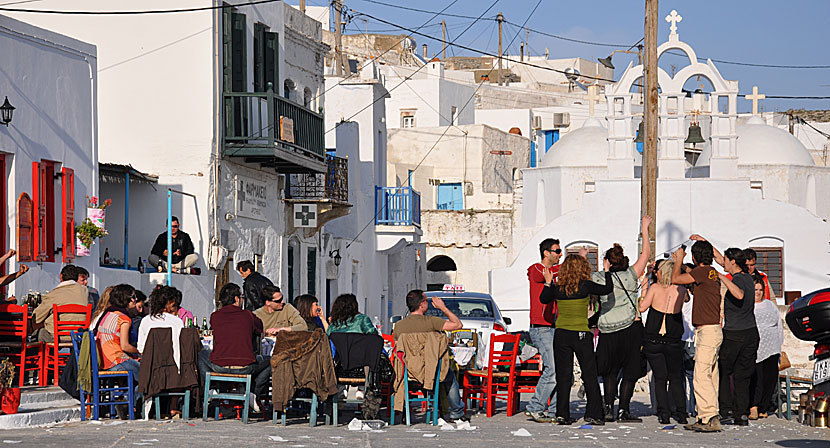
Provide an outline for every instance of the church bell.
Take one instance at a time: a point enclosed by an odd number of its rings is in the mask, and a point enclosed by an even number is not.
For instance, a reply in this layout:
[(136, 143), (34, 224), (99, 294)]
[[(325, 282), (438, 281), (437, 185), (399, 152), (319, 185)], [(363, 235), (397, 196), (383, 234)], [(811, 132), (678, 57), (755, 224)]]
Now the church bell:
[(644, 123), (645, 122), (641, 121), (638, 128), (636, 136), (634, 140), (635, 143), (643, 143), (644, 141)]
[(688, 136), (683, 143), (689, 144), (704, 143), (705, 139), (702, 136), (701, 129), (698, 123), (692, 122), (690, 126)]

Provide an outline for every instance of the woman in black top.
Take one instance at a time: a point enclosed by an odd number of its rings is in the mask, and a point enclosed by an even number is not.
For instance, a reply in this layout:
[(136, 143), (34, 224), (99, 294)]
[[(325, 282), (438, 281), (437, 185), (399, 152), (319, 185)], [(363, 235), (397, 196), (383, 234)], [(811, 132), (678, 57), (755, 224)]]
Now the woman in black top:
[[(682, 306), (689, 298), (686, 287), (672, 284), (672, 273), (675, 263), (671, 260), (662, 260), (656, 264), (654, 284), (650, 286), (639, 306), (640, 313), (648, 310), (648, 316), (645, 326), (643, 342), (643, 351), (653, 372), (658, 421), (662, 424), (669, 424), (671, 415), (679, 424), (687, 424), (687, 419), (683, 361), (684, 347), (682, 340), (684, 329), (682, 314)], [(669, 408), (669, 392), (671, 394), (673, 409)]]
[(597, 368), (593, 342), (593, 333), (589, 330), (587, 314), (591, 296), (609, 294), (613, 289), (611, 275), (606, 265), (605, 286), (590, 281), (591, 268), (587, 260), (579, 255), (571, 254), (566, 257), (560, 269), (556, 283), (552, 283), (552, 274), (544, 272), (546, 282), (539, 300), (546, 305), (556, 299), (558, 309), (554, 342), (554, 359), (556, 367), (557, 393), (557, 414), (556, 419), (558, 424), (569, 425), (576, 421), (570, 417), (570, 404), (569, 400), (573, 373), (573, 359), (575, 354), (581, 368), (581, 375), (587, 397), (587, 405), (584, 419), (587, 423), (595, 425), (604, 425), (602, 398), (597, 378)]

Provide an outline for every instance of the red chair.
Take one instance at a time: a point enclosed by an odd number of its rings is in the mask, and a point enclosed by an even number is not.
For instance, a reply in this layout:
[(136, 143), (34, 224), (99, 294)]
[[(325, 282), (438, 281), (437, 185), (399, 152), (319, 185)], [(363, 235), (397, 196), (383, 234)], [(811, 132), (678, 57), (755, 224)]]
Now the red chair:
[[(82, 305), (71, 304), (63, 305), (53, 304), (53, 310), (52, 315), (54, 324), (52, 333), (54, 337), (53, 342), (45, 344), (45, 349), (43, 367), (44, 386), (48, 376), (48, 372), (51, 368), (53, 375), (53, 384), (58, 385), (58, 380), (61, 368), (66, 365), (67, 360), (70, 355), (69, 351), (60, 354), (61, 349), (72, 347), (71, 336), (73, 331), (77, 331), (88, 328), (91, 319), (92, 309), (92, 304)], [(59, 319), (61, 314), (84, 314), (84, 320), (74, 320), (72, 321)], [(62, 336), (64, 340), (61, 341)]]
[(45, 385), (45, 377), (43, 373), (43, 342), (30, 342), (26, 339), (29, 319), (27, 305), (0, 304), (0, 314), (9, 313), (9, 317), (0, 319), (0, 336), (4, 336), (8, 339), (16, 338), (15, 340), (0, 342), (0, 346), (10, 352), (10, 358), (17, 358), (15, 364), (19, 369), (19, 385), (23, 388), (26, 371), (38, 370), (38, 384), (41, 386)]
[[(538, 381), (542, 374), (543, 366), (541, 359), (541, 355), (537, 354), (531, 358), (524, 362), (522, 362), (516, 370), (515, 383), (517, 398), (522, 393), (527, 393), (531, 394), (535, 393)], [(515, 401), (515, 412), (518, 412), (520, 399)], [(550, 397), (547, 402), (550, 403)]]
[[(507, 400), (507, 415), (512, 417), (517, 407), (517, 400), (515, 380), (516, 364), (520, 338), (519, 334), (491, 335), (490, 342), (489, 362), (486, 370), (468, 370), (464, 371), (463, 388), (463, 400), (466, 404), (469, 400), (486, 403), (486, 417), (492, 417), (495, 412), (495, 399)], [(496, 350), (495, 343), (511, 344), (511, 349)], [(509, 368), (508, 372), (497, 371), (498, 366), (504, 366)], [(474, 384), (473, 378), (480, 380), (481, 384)]]

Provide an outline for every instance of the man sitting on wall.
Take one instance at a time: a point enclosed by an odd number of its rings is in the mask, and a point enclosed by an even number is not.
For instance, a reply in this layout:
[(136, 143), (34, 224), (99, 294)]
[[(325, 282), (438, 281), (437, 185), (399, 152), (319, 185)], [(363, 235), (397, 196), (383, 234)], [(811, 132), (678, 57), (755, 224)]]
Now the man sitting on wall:
[(263, 293), (265, 287), (274, 285), (268, 278), (255, 271), (255, 265), (249, 260), (245, 260), (237, 263), (236, 268), (244, 280), (243, 284), (244, 302), (244, 309), (255, 310), (262, 308), (266, 299), (272, 295)]
[[(199, 258), (194, 251), (194, 246), (188, 234), (180, 229), (179, 219), (173, 215), (171, 224), (172, 248), (172, 272), (189, 274)], [(159, 272), (164, 272), (167, 268), (168, 253), (167, 244), (168, 233), (166, 231), (158, 236), (153, 246), (148, 260), (152, 267), (157, 268)]]
[[(61, 305), (88, 305), (88, 288), (77, 282), (79, 271), (77, 267), (71, 264), (63, 267), (60, 273), (60, 282), (54, 289), (44, 296), (42, 302), (34, 311), (32, 332), (37, 331), (38, 340), (42, 342), (54, 342), (53, 331), (54, 327), (52, 313), (54, 304)], [(60, 321), (83, 321), (84, 314), (66, 313), (61, 313)], [(68, 342), (70, 338), (66, 337), (66, 341), (61, 342)], [(51, 315), (52, 319), (48, 319)]]

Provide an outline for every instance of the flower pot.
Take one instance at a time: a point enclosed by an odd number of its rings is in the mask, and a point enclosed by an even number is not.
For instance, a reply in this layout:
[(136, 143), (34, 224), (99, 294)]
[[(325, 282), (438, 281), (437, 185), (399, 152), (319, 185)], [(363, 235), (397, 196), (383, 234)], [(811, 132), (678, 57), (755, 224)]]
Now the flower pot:
[(17, 414), (21, 399), (21, 388), (4, 388), (2, 391), (2, 395), (0, 398), (0, 410), (6, 414)]
[(98, 228), (105, 229), (105, 217), (106, 213), (104, 209), (92, 208), (87, 208), (87, 216)]
[(91, 252), (89, 247), (88, 247), (80, 240), (81, 239), (76, 237), (76, 256), (89, 256)]

